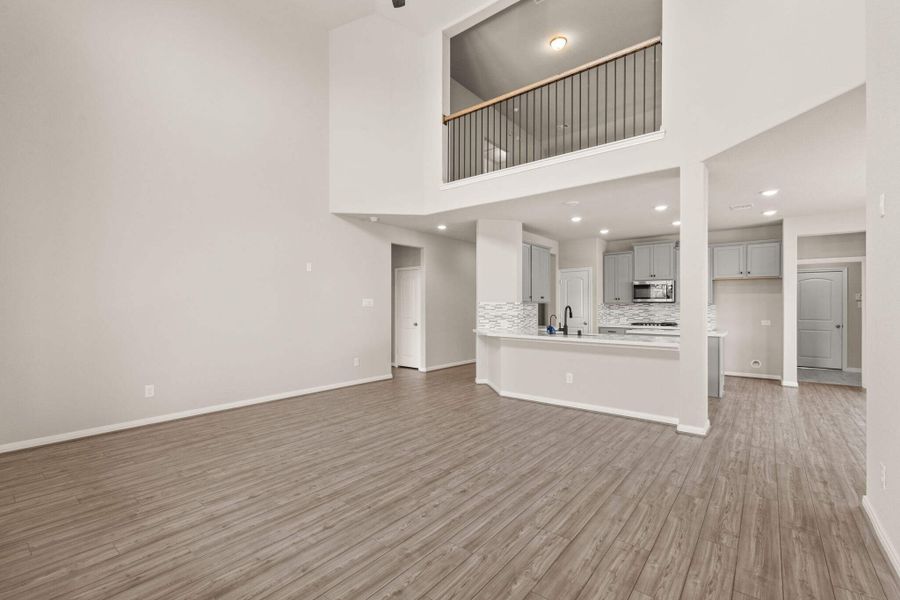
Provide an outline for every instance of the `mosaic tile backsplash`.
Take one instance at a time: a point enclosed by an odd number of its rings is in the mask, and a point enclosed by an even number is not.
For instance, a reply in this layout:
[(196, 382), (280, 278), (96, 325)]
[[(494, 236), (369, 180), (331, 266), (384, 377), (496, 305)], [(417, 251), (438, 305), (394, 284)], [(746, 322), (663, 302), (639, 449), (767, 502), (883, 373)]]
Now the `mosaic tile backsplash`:
[(477, 313), (477, 329), (513, 332), (535, 332), (538, 328), (538, 305), (534, 303), (479, 303)]
[[(644, 321), (671, 321), (678, 322), (680, 318), (680, 304), (632, 304), (624, 305), (602, 304), (598, 306), (597, 321), (598, 325), (625, 325), (633, 322)], [(707, 322), (709, 331), (716, 330), (717, 326), (716, 311), (715, 305), (709, 305), (707, 312)]]

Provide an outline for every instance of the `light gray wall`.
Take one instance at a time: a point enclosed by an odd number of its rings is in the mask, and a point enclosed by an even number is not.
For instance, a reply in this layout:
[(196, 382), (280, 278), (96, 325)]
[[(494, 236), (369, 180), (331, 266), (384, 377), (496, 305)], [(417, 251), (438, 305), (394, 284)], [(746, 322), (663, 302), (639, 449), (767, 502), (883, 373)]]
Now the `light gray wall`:
[[(900, 569), (900, 477), (900, 405), (897, 401), (897, 390), (900, 383), (897, 366), (897, 350), (900, 346), (900, 323), (897, 299), (900, 295), (900, 234), (900, 171), (897, 167), (900, 162), (900, 69), (896, 58), (900, 55), (900, 3), (870, 0), (866, 2), (867, 14), (867, 200), (866, 204), (867, 260), (866, 369), (865, 380), (867, 388), (866, 447), (867, 480), (865, 501), (894, 558), (894, 567)], [(880, 199), (884, 193), (885, 215), (880, 212)], [(885, 486), (881, 482), (882, 464), (886, 472)]]
[[(0, 381), (0, 444), (75, 431), (390, 373), (390, 238), (380, 226), (333, 216), (328, 210), (328, 78), (327, 35), (296, 2), (274, 0), (264, 12), (249, 4), (197, 0), (188, 4), (127, 1), (62, 3), (37, 0), (17, 3), (0, 18), (0, 132), (0, 203), (0, 266), (4, 290), (0, 297)], [(459, 294), (442, 284), (429, 291), (430, 305), (445, 314), (430, 333), (427, 356), (437, 362), (463, 354), (474, 356), (474, 248), (440, 241), (425, 261), (472, 283)], [(144, 399), (144, 384), (156, 385), (156, 398)], [(439, 350), (447, 330), (461, 333)], [(362, 308), (361, 298), (374, 298), (374, 308)]]
[(866, 236), (865, 232), (854, 233), (804, 237), (798, 238), (798, 259), (858, 257), (866, 255)]

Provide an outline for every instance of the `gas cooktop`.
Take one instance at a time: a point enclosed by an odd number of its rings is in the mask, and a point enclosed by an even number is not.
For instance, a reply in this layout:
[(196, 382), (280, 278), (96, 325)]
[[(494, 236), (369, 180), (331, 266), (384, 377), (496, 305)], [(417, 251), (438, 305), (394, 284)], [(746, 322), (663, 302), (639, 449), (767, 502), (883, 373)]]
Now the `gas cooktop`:
[(678, 327), (678, 322), (633, 322), (629, 324), (634, 327)]

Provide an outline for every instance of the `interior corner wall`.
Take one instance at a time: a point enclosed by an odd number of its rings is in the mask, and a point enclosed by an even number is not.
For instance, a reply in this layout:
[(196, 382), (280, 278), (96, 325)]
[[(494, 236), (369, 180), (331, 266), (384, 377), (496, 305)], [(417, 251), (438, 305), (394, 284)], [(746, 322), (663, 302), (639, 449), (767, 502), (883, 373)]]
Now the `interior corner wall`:
[(504, 220), (482, 219), (477, 222), (476, 243), (476, 290), (477, 302), (522, 302), (522, 254), (523, 234), (521, 222)]
[(475, 244), (441, 235), (425, 233), (382, 224), (363, 224), (366, 228), (397, 250), (397, 260), (407, 263), (416, 261), (405, 248), (421, 249), (420, 261), (425, 273), (424, 322), (426, 343), (424, 368), (426, 369), (475, 360), (475, 337), (473, 331), (476, 325), (475, 269), (476, 265)]
[[(390, 375), (390, 246), (371, 224), (349, 221), (328, 213), (328, 36), (295, 1), (272, 0), (264, 12), (252, 4), (201, 0), (187, 4), (87, 0), (71, 4), (45, 1), (6, 3), (0, 23), (0, 131), (0, 201), (0, 262), (4, 291), (0, 296), (0, 381), (0, 446), (209, 408), (221, 405)], [(155, 398), (143, 398), (146, 384), (156, 385)], [(375, 307), (362, 308), (361, 298), (373, 298)]]
[[(867, 327), (865, 356), (867, 373), (866, 488), (865, 506), (878, 536), (896, 572), (900, 577), (900, 483), (900, 404), (896, 400), (900, 377), (896, 362), (897, 350), (900, 346), (900, 322), (897, 299), (900, 295), (900, 239), (898, 221), (900, 217), (900, 117), (900, 15), (900, 3), (871, 0), (867, 2), (867, 112), (866, 291)], [(882, 465), (886, 475), (885, 486), (881, 483)]]

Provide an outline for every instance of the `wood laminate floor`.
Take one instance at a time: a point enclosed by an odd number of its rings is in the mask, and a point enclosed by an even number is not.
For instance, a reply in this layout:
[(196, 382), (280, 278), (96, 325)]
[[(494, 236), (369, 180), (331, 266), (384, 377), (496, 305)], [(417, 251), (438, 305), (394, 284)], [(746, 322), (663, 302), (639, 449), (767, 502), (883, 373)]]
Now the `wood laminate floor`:
[(900, 598), (898, 588), (858, 505), (864, 482), (864, 394), (857, 389), (811, 384), (788, 390), (771, 381), (729, 378), (727, 399), (711, 401), (712, 432), (706, 439), (679, 435), (668, 426), (496, 397), (488, 387), (473, 385), (474, 369), (469, 366), (426, 374), (399, 369), (394, 380), (172, 422), (0, 456), (0, 597), (7, 599), (131, 599), (278, 598), (334, 600), (379, 598), (564, 600), (569, 599), (799, 599), (868, 600)]

